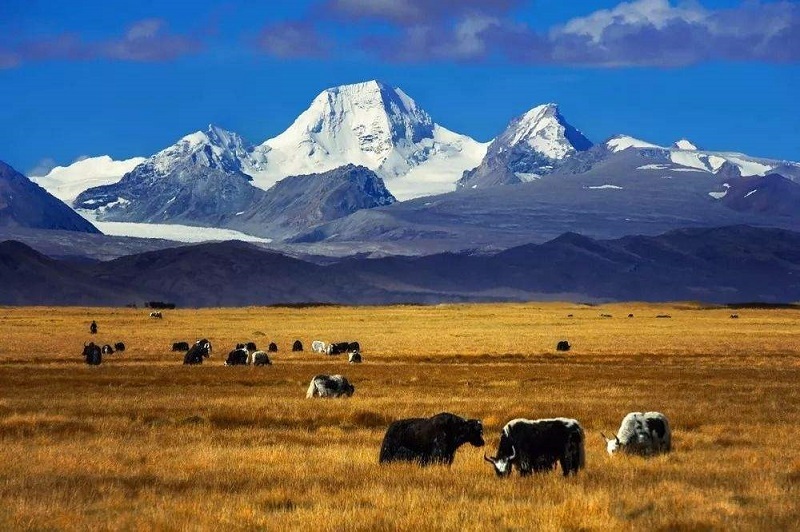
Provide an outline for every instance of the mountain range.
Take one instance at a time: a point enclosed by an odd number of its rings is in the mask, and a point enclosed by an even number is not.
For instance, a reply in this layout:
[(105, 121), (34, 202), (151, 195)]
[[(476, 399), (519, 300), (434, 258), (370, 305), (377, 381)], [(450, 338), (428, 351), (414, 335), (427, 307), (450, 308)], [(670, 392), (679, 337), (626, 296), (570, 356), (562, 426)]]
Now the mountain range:
[(800, 301), (800, 233), (776, 229), (733, 226), (709, 229), (680, 229), (656, 236), (630, 236), (612, 240), (596, 240), (570, 232), (543, 244), (527, 244), (490, 255), (443, 253), (422, 257), (349, 258), (338, 260), (302, 260), (242, 242), (205, 243), (134, 254), (108, 261), (55, 260), (15, 240), (0, 242), (0, 305), (119, 305), (154, 300), (172, 301), (181, 306), (202, 307), (304, 303), (373, 304), (479, 301), (568, 300), (590, 302), (621, 300), (697, 300), (722, 303), (753, 301), (780, 302)]
[(703, 150), (684, 138), (667, 148), (621, 134), (595, 144), (565, 119), (556, 103), (540, 105), (511, 120), (505, 130), (487, 144), (443, 128), (406, 93), (377, 80), (327, 89), (318, 95), (282, 134), (255, 145), (215, 125), (188, 135), (150, 157), (116, 162), (107, 157), (89, 158), (31, 179), (75, 208), (82, 216), (103, 228), (151, 227), (156, 235), (162, 223), (232, 230), (311, 253), (347, 254), (354, 252), (420, 254), (469, 249), (495, 250), (530, 242), (543, 242), (570, 231), (597, 238), (615, 238), (631, 234), (653, 235), (679, 227), (713, 227), (737, 223), (800, 230), (800, 164), (748, 156), (740, 153)]

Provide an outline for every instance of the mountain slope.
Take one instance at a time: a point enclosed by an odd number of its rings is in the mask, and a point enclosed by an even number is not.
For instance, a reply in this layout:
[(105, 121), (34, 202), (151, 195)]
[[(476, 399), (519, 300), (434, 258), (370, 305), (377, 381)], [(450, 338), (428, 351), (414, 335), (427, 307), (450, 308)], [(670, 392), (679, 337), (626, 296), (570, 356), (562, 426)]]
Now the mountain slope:
[(57, 166), (44, 176), (31, 176), (30, 179), (64, 202), (70, 205), (81, 192), (93, 187), (115, 183), (119, 181), (123, 176), (146, 160), (142, 156), (120, 161), (113, 160), (108, 155), (92, 157), (79, 160), (66, 167)]
[(285, 238), (308, 230), (313, 226), (340, 218), (362, 209), (368, 209), (394, 203), (395, 199), (387, 190), (382, 180), (372, 171), (362, 166), (348, 165), (325, 173), (291, 177), (281, 180), (266, 192), (243, 212), (235, 214), (224, 221), (224, 225), (249, 234), (264, 235), (274, 238)]
[(82, 218), (65, 204), (31, 181), (8, 165), (0, 161), (0, 227), (16, 227), (46, 229), (57, 229), (93, 233), (100, 233), (92, 224)]
[(111, 280), (135, 287), (146, 297), (176, 302), (183, 306), (240, 306), (285, 303), (331, 302), (350, 303), (391, 300), (391, 295), (335, 268), (327, 268), (258, 248), (242, 242), (229, 242), (188, 246), (130, 256), (91, 266), (90, 271), (101, 281)]
[(0, 242), (0, 305), (64, 305), (98, 304), (119, 305), (139, 299), (127, 289), (112, 282), (101, 282), (93, 275), (85, 270), (85, 265), (74, 265), (64, 261), (58, 261), (48, 258), (22, 243), (13, 241)]
[[(318, 245), (346, 244), (363, 249), (392, 249), (394, 253), (416, 254), (469, 249), (498, 250), (529, 242), (544, 242), (566, 232), (575, 232), (594, 238), (616, 238), (630, 234), (652, 235), (683, 227), (708, 227), (745, 224), (800, 230), (800, 202), (797, 195), (800, 185), (782, 177), (773, 178), (780, 186), (765, 187), (747, 197), (748, 205), (733, 205), (711, 192), (732, 189), (730, 201), (755, 189), (765, 178), (716, 175), (696, 169), (670, 172), (633, 169), (653, 163), (644, 150), (627, 150), (606, 158), (604, 146), (600, 145), (569, 159), (556, 172), (527, 183), (478, 189), (463, 189), (453, 193), (408, 201), (355, 213), (297, 236), (293, 241)], [(767, 202), (781, 208), (762, 208), (754, 203), (759, 193), (766, 196), (769, 191), (773, 199)]]
[(556, 104), (546, 104), (534, 108), (511, 122), (504, 132), (493, 141), (480, 165), (472, 170), (466, 171), (458, 182), (459, 188), (483, 188), (499, 185), (516, 184), (538, 178), (550, 172), (564, 160), (579, 152), (588, 150), (593, 145), (582, 133), (566, 122)]
[(543, 244), (526, 244), (494, 255), (440, 254), (418, 258), (392, 257), (381, 259), (352, 258), (323, 266), (237, 242), (229, 242), (180, 247), (129, 256), (102, 263), (74, 263), (49, 259), (18, 243), (0, 242), (0, 304), (71, 304), (104, 305), (151, 300), (173, 301), (182, 306), (234, 306), (315, 302), (357, 304), (410, 302), (551, 300), (594, 301), (613, 300), (739, 302), (746, 301), (791, 302), (800, 300), (800, 233), (743, 226), (708, 229), (685, 229), (654, 236), (635, 236), (612, 240), (596, 240), (570, 232)]

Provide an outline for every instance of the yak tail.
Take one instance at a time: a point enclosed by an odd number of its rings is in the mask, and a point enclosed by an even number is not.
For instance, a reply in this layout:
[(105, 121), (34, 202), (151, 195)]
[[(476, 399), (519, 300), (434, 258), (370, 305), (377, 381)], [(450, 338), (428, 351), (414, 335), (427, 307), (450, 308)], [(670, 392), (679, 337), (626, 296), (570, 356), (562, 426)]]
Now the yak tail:
[(315, 394), (316, 390), (316, 384), (315, 379), (312, 379), (306, 394), (306, 398), (313, 398)]

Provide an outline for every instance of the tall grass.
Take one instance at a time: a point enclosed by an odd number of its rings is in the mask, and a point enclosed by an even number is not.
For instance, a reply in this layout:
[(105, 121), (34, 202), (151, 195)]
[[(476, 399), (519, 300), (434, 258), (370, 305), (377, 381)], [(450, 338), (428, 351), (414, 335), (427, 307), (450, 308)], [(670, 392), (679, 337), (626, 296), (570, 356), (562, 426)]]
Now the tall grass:
[[(692, 306), (531, 304), (418, 307), (181, 310), (165, 312), (165, 320), (150, 320), (142, 309), (0, 308), (0, 529), (313, 529), (330, 530), (419, 529), (432, 530), (547, 529), (793, 529), (800, 520), (800, 429), (796, 427), (800, 412), (800, 312), (789, 310), (744, 310), (732, 321), (727, 311)], [(557, 474), (497, 479), (480, 453), (494, 451), (502, 425), (511, 418), (563, 416), (579, 418), (587, 432), (587, 469), (566, 480)], [(485, 420), (487, 448), (462, 447), (452, 467), (378, 466), (376, 457), (386, 425), (400, 417), (431, 415), (444, 410)], [(613, 432), (624, 414), (633, 410), (661, 410), (669, 416), (674, 430), (674, 453), (652, 459), (607, 456), (598, 431)], [(238, 341), (277, 342), (281, 348), (270, 368), (222, 367), (225, 353)], [(287, 352), (296, 338), (309, 347), (312, 340), (359, 340), (366, 363), (351, 367), (344, 358)], [(357, 386), (354, 397), (341, 400), (305, 400), (303, 391), (316, 373), (343, 373)], [(82, 364), (80, 354), (92, 318), (99, 322), (99, 342), (124, 341), (129, 349), (94, 368)], [(209, 337), (215, 346), (214, 357), (201, 367), (182, 367), (182, 354), (168, 351), (173, 341)], [(556, 354), (555, 343), (567, 338), (574, 350)]]

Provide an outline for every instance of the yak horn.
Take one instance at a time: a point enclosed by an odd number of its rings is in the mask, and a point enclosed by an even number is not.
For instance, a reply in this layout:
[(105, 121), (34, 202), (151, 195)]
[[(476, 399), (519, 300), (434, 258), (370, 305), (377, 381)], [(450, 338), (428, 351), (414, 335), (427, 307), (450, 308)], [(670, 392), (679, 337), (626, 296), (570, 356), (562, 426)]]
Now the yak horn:
[(484, 456), (484, 460), (490, 463), (495, 464), (495, 459), (488, 457), (485, 453)]
[(610, 439), (602, 432), (600, 432), (601, 437), (605, 440), (608, 441), (610, 441)]
[(516, 450), (514, 446), (512, 446), (512, 454), (509, 458), (508, 456), (508, 461), (512, 461), (516, 456)]

